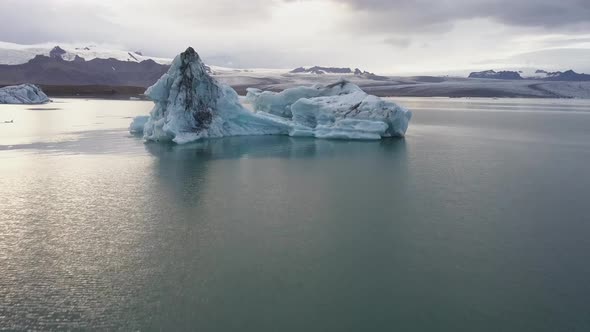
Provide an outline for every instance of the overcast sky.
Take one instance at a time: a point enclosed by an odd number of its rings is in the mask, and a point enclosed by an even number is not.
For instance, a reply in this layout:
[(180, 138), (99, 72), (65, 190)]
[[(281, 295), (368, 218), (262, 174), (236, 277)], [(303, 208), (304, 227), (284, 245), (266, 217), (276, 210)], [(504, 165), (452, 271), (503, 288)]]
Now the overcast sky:
[(209, 64), (238, 67), (289, 68), (308, 65), (352, 66), (384, 74), (430, 73), (434, 74), (451, 73), (477, 69), (508, 69), (526, 67), (561, 70), (572, 68), (578, 71), (590, 72), (590, 0), (160, 0), (0, 0), (0, 40), (23, 44), (54, 42), (111, 44), (133, 50), (141, 50), (147, 55), (172, 57), (191, 44)]

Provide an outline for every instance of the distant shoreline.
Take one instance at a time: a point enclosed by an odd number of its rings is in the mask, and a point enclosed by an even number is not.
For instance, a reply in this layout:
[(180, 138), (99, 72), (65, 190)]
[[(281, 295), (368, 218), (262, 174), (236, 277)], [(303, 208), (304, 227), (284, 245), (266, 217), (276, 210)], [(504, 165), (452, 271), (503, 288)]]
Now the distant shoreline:
[[(518, 92), (506, 91), (505, 89), (483, 88), (481, 86), (473, 87), (464, 86), (457, 89), (438, 89), (434, 83), (430, 88), (416, 89), (412, 86), (378, 85), (369, 85), (360, 87), (368, 93), (381, 97), (427, 97), (458, 98), (512, 98), (555, 99), (571, 99), (571, 98), (550, 94), (538, 95)], [(47, 85), (39, 84), (42, 90), (51, 98), (87, 98), (121, 100), (133, 98), (137, 98), (141, 100), (149, 100), (144, 94), (146, 87), (126, 86), (86, 85), (73, 86), (57, 85)], [(254, 84), (249, 86), (243, 85), (234, 85), (232, 86), (240, 96), (245, 96), (248, 88), (257, 88), (270, 91), (279, 92), (283, 89), (272, 86)], [(536, 86), (529, 86), (533, 90), (542, 89)], [(2, 87), (7, 85), (0, 85)]]
[[(143, 95), (146, 89), (145, 87), (124, 86), (87, 85), (73, 86), (51, 85), (35, 84), (43, 90), (43, 92), (51, 98), (59, 98), (63, 97), (72, 98), (87, 98), (110, 99), (116, 100), (127, 99), (132, 97), (142, 99), (148, 99)], [(8, 85), (0, 85), (0, 87), (6, 86)]]

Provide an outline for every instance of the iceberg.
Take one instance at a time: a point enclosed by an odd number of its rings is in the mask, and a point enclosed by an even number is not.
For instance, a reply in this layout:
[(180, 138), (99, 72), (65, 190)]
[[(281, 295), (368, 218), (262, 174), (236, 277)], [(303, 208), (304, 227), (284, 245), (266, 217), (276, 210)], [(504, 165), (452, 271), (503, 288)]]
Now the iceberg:
[(231, 136), (260, 135), (279, 135), (302, 136), (331, 139), (353, 139), (376, 140), (385, 137), (403, 137), (407, 129), (411, 116), (411, 112), (395, 104), (367, 94), (357, 86), (349, 82), (342, 80), (330, 85), (316, 85), (312, 87), (297, 87), (278, 93), (249, 89), (246, 100), (253, 105), (254, 113), (242, 105), (235, 90), (210, 76), (199, 56), (191, 47), (175, 58), (168, 72), (146, 91), (146, 96), (156, 103), (149, 116), (140, 116), (135, 118), (129, 127), (130, 133), (142, 133), (145, 141), (170, 141), (180, 144), (191, 142), (201, 139)]
[(152, 141), (172, 141), (180, 144), (194, 141), (205, 138), (246, 135), (271, 135), (288, 134), (289, 126), (286, 121), (267, 115), (253, 113), (240, 104), (237, 93), (230, 87), (217, 81), (207, 73), (206, 69), (198, 54), (190, 47), (185, 51), (175, 58), (168, 72), (146, 91), (146, 96), (154, 101), (155, 105), (148, 118), (135, 118), (130, 129), (136, 132), (140, 131), (141, 122), (145, 121), (142, 132), (145, 140)]
[(0, 104), (41, 104), (49, 102), (50, 100), (46, 94), (38, 87), (32, 84), (24, 84), (16, 86), (8, 86), (0, 89)]
[(312, 87), (298, 87), (287, 89), (279, 93), (254, 89), (248, 89), (247, 99), (252, 105), (256, 112), (264, 112), (291, 119), (296, 127), (291, 134), (295, 136), (300, 134), (320, 138), (363, 139), (379, 139), (383, 137), (403, 137), (407, 130), (412, 113), (399, 105), (365, 93), (360, 87), (345, 80), (341, 80), (333, 84), (327, 85), (317, 84)]

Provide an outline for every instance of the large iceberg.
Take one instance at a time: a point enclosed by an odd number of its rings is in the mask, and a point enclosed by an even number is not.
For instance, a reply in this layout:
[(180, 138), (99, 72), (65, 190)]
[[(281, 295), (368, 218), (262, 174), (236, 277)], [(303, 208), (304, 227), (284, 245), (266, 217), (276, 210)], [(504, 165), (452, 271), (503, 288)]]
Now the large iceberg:
[(367, 94), (354, 84), (344, 81), (325, 86), (301, 87), (286, 90), (280, 93), (266, 92), (254, 89), (249, 90), (247, 100), (252, 103), (255, 113), (240, 104), (237, 93), (230, 87), (217, 81), (209, 75), (199, 56), (192, 48), (188, 49), (175, 58), (168, 72), (146, 91), (146, 95), (156, 104), (149, 117), (141, 116), (135, 118), (129, 128), (131, 133), (143, 133), (144, 139), (151, 141), (171, 141), (181, 144), (204, 138), (247, 135), (283, 135), (341, 139), (379, 139), (383, 137), (404, 136), (412, 113), (395, 104)]
[(175, 58), (168, 72), (146, 91), (146, 95), (156, 104), (147, 120), (139, 116), (134, 120), (130, 129), (136, 132), (140, 131), (139, 125), (144, 121), (143, 132), (145, 140), (158, 141), (173, 141), (177, 143), (185, 143), (204, 138), (245, 135), (288, 134), (289, 126), (287, 122), (271, 116), (255, 114), (241, 105), (237, 93), (230, 87), (218, 82), (208, 74), (204, 65), (199, 56), (192, 48), (188, 49)]
[(0, 104), (41, 104), (49, 102), (50, 100), (46, 94), (38, 87), (32, 84), (24, 84), (16, 86), (8, 86), (0, 89)]

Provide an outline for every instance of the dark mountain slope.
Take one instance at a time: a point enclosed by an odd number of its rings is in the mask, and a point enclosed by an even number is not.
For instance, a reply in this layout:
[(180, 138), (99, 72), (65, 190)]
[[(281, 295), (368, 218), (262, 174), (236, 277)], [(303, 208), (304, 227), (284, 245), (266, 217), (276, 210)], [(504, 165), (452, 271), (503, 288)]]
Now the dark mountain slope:
[(95, 85), (147, 87), (151, 85), (168, 70), (168, 66), (159, 64), (150, 59), (139, 63), (112, 59), (95, 59), (88, 61), (78, 57), (73, 61), (66, 61), (58, 56), (48, 56), (38, 55), (27, 63), (18, 65), (0, 65), (0, 85), (6, 85), (24, 83), (29, 83), (47, 85)]

